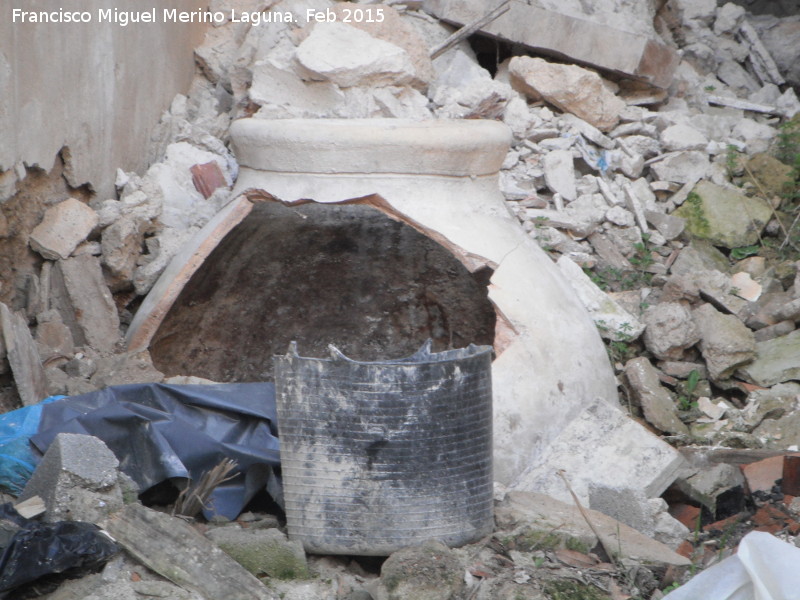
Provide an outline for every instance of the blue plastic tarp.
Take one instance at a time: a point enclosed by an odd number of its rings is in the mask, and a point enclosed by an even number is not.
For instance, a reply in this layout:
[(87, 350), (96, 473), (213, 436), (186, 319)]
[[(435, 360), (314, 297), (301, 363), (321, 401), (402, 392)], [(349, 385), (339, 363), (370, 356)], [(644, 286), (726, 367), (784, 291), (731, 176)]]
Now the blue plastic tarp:
[(20, 494), (38, 464), (40, 457), (36, 455), (30, 445), (30, 437), (38, 431), (43, 406), (65, 396), (54, 396), (46, 399), (38, 404), (17, 409), (0, 415), (0, 488), (16, 496)]
[[(195, 481), (226, 458), (237, 462), (232, 478), (215, 488), (204, 513), (207, 518), (218, 515), (233, 519), (258, 492), (268, 486), (275, 500), (280, 503), (273, 468), (280, 465), (274, 389), (273, 383), (234, 383), (206, 385), (133, 384), (110, 387), (97, 392), (54, 400), (38, 405), (39, 415), (33, 410), (26, 413), (25, 420), (10, 419), (9, 428), (18, 427), (19, 441), (29, 437), (35, 451), (43, 454), (58, 434), (63, 432), (91, 435), (101, 439), (118, 458), (121, 470), (134, 480), (142, 492), (168, 479), (183, 478)], [(0, 456), (0, 470), (14, 470), (14, 460), (3, 461)], [(8, 451), (6, 457), (17, 458)], [(39, 426), (31, 433), (35, 423)]]

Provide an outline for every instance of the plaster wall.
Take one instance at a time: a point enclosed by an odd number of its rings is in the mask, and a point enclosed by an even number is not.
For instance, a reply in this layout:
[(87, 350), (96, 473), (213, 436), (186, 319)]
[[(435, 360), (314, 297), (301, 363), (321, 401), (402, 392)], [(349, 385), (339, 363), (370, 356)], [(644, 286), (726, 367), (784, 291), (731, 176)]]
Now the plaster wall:
[[(4, 0), (0, 5), (0, 173), (15, 168), (22, 174), (21, 166), (36, 166), (49, 172), (63, 146), (68, 148), (66, 177), (73, 187), (88, 183), (101, 196), (112, 197), (116, 167), (138, 172), (146, 167), (149, 158), (146, 154), (152, 128), (175, 94), (187, 91), (194, 72), (193, 48), (202, 41), (206, 24), (165, 22), (120, 24), (98, 21), (98, 9), (137, 12), (147, 9), (139, 0), (84, 0), (68, 3), (61, 0)], [(87, 11), (93, 18), (91, 23), (13, 23), (14, 8), (28, 11)], [(168, 7), (187, 11), (198, 10), (196, 0), (172, 0)], [(14, 176), (6, 172), (5, 181)]]

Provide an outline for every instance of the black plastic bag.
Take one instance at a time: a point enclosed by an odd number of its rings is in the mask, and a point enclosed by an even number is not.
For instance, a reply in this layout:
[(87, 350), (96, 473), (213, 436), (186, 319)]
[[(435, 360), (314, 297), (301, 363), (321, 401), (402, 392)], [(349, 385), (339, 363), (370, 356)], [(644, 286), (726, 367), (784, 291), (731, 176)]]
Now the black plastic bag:
[(26, 519), (18, 514), (10, 503), (0, 506), (0, 523), (4, 532), (13, 532), (5, 541), (0, 558), (0, 599), (23, 598), (25, 588), (41, 583), (48, 589), (52, 589), (63, 580), (96, 571), (120, 550), (113, 540), (92, 523), (62, 521), (53, 523), (43, 523)]

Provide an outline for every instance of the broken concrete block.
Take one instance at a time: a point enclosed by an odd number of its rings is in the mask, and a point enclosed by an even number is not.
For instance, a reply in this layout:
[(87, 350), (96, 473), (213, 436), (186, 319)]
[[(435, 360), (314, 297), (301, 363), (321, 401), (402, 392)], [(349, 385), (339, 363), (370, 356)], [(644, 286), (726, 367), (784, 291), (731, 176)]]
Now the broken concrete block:
[(751, 381), (762, 386), (770, 386), (792, 380), (800, 380), (800, 329), (786, 335), (755, 344), (755, 360), (750, 364), (742, 368), (741, 372)]
[(692, 20), (697, 20), (704, 24), (710, 25), (714, 19), (717, 9), (717, 4), (716, 0), (677, 0), (676, 5), (680, 10), (684, 24)]
[(120, 339), (119, 330), (120, 322), (115, 303), (103, 278), (100, 262), (96, 257), (89, 255), (82, 255), (65, 260), (59, 260), (53, 270), (51, 278), (51, 306), (59, 312), (64, 323), (69, 327), (76, 345), (88, 345), (99, 351), (111, 351)]
[(591, 280), (576, 263), (563, 255), (557, 262), (558, 267), (573, 288), (577, 297), (586, 308), (597, 326), (602, 336), (607, 339), (628, 341), (639, 337), (644, 329), (644, 325), (635, 317), (613, 300), (595, 284)]
[(674, 216), (686, 218), (688, 230), (696, 237), (709, 240), (713, 244), (731, 249), (756, 244), (759, 240), (760, 233), (772, 217), (772, 210), (766, 201), (756, 197), (748, 197), (736, 190), (721, 187), (707, 181), (701, 181), (695, 187), (687, 202), (673, 212)]
[(394, 553), (381, 566), (381, 577), (382, 589), (378, 594), (382, 600), (404, 600), (410, 598), (416, 598), (428, 600), (446, 600), (461, 596), (464, 589), (464, 567), (456, 554), (441, 542), (433, 540), (422, 545), (405, 548)]
[(11, 311), (7, 305), (0, 303), (0, 333), (3, 343), (1, 349), (10, 366), (20, 399), (25, 406), (36, 404), (47, 396), (47, 383), (38, 349), (31, 335), (27, 321), (24, 317)]
[(660, 141), (663, 148), (667, 151), (679, 151), (696, 150), (701, 151), (705, 149), (709, 141), (703, 134), (689, 125), (681, 124), (675, 124), (662, 131), (660, 137)]
[(765, 152), (769, 149), (772, 140), (777, 133), (775, 129), (767, 125), (759, 123), (751, 119), (743, 118), (733, 127), (732, 136), (735, 140), (739, 140), (745, 143), (743, 147), (750, 154), (755, 154)]
[(540, 58), (519, 56), (512, 58), (509, 64), (509, 71), (511, 75), (512, 87), (534, 99), (543, 99), (565, 112), (571, 113), (587, 122), (601, 131), (609, 131), (615, 127), (619, 120), (619, 113), (625, 105), (623, 101), (616, 97), (605, 85), (601, 77), (595, 72), (573, 65), (566, 65), (548, 62)]
[(672, 266), (671, 271), (673, 274), (680, 275), (691, 274), (701, 270), (712, 270), (719, 271), (723, 273), (727, 272), (729, 267), (728, 259), (718, 250), (705, 240), (693, 240), (690, 245), (682, 249)]
[(366, 32), (346, 24), (338, 22), (317, 23), (309, 36), (298, 47), (296, 53), (297, 62), (309, 73), (309, 78), (325, 81), (330, 81), (343, 88), (365, 85), (375, 86), (408, 84), (414, 79), (415, 71), (407, 52), (394, 44), (375, 38)]
[(712, 379), (726, 379), (739, 367), (752, 361), (755, 356), (756, 345), (753, 332), (744, 325), (739, 319), (732, 315), (727, 315), (718, 311), (710, 304), (704, 304), (693, 311), (692, 316), (701, 336), (700, 349)]
[(543, 161), (545, 181), (552, 192), (560, 194), (564, 200), (571, 202), (577, 198), (572, 152), (567, 150), (555, 150), (545, 154)]
[[(494, 37), (520, 44), (535, 52), (560, 58), (568, 57), (579, 63), (593, 66), (647, 81), (653, 85), (664, 88), (669, 86), (678, 63), (677, 54), (659, 39), (652, 27), (653, 17), (651, 13), (639, 14), (632, 18), (631, 6), (599, 9), (593, 4), (591, 10), (564, 8), (564, 3), (534, 4), (520, 0), (510, 2), (510, 10), (485, 26), (480, 30)], [(487, 12), (486, 3), (480, 0), (426, 0), (425, 8), (439, 18), (460, 26), (477, 20)], [(648, 7), (636, 5), (646, 11)]]
[(635, 217), (633, 213), (620, 206), (612, 206), (606, 213), (605, 217), (607, 221), (621, 227), (631, 227), (635, 225)]
[(669, 241), (678, 237), (684, 231), (686, 224), (685, 219), (670, 214), (666, 214), (651, 210), (644, 210), (646, 220), (660, 233)]
[(154, 367), (149, 352), (145, 350), (138, 350), (114, 355), (96, 360), (96, 368), (91, 380), (93, 386), (98, 389), (113, 385), (123, 385), (137, 383), (163, 382), (164, 375)]
[(38, 495), (44, 500), (47, 507), (45, 521), (52, 522), (67, 520), (74, 521), (98, 522), (123, 506), (122, 494), (117, 482), (119, 461), (101, 440), (92, 436), (66, 433), (59, 433), (53, 441), (20, 496), (21, 501)]
[(665, 302), (649, 306), (643, 313), (642, 320), (646, 327), (643, 339), (646, 347), (658, 358), (664, 360), (679, 360), (683, 357), (684, 351), (700, 341), (700, 334), (692, 319), (692, 314), (685, 305), (675, 302)]
[[(648, 498), (659, 496), (674, 480), (685, 462), (677, 451), (627, 416), (624, 412), (602, 400), (596, 400), (563, 428), (559, 436), (548, 445), (511, 487), (515, 490), (534, 491), (551, 496), (565, 502), (572, 503), (572, 499), (557, 471), (563, 468), (579, 500), (588, 504), (591, 486), (605, 486), (612, 479), (618, 487), (642, 490)], [(627, 451), (633, 447), (637, 452)]]
[(112, 292), (128, 289), (132, 286), (134, 272), (141, 254), (145, 233), (151, 226), (149, 222), (134, 218), (125, 215), (120, 218), (103, 230), (101, 239), (102, 257), (102, 262), (106, 269), (106, 280)]
[(52, 260), (68, 258), (79, 244), (84, 241), (98, 223), (98, 217), (94, 210), (85, 204), (74, 198), (70, 198), (47, 209), (41, 223), (34, 228), (30, 235), (29, 242), (32, 249), (40, 253), (44, 258)]
[(243, 529), (237, 526), (214, 527), (205, 535), (227, 554), (251, 573), (259, 578), (265, 576), (278, 579), (304, 579), (310, 577), (306, 556), (300, 541), (290, 541), (284, 533), (277, 529)]
[(72, 354), (74, 347), (74, 341), (70, 330), (62, 321), (58, 311), (52, 310), (37, 314), (36, 339), (43, 362), (47, 362), (49, 358), (61, 357), (65, 360)]
[(625, 366), (625, 374), (634, 397), (641, 405), (646, 421), (661, 431), (667, 433), (688, 435), (689, 431), (687, 426), (679, 419), (675, 402), (669, 392), (661, 386), (657, 372), (652, 366), (647, 358), (641, 357), (629, 360)]
[(649, 165), (658, 180), (682, 183), (694, 183), (707, 176), (710, 168), (710, 163), (706, 153), (698, 151), (684, 151), (666, 155), (663, 159)]
[(129, 553), (152, 570), (180, 586), (204, 598), (224, 598), (228, 600), (269, 600), (273, 595), (258, 579), (190, 525), (179, 519), (147, 508), (137, 503), (131, 503), (102, 523), (103, 528)]
[[(560, 501), (542, 493), (517, 491), (509, 491), (496, 508), (496, 519), (499, 526), (505, 529), (526, 529), (548, 535), (553, 534), (575, 539), (590, 549), (598, 543), (597, 536), (571, 498), (567, 501)], [(587, 508), (583, 508), (592, 524), (608, 545), (621, 553), (621, 557), (640, 561), (646, 564), (676, 565), (680, 566), (689, 564), (689, 560), (679, 555), (663, 544), (601, 512)]]
[(719, 463), (710, 467), (706, 466), (699, 469), (691, 476), (677, 479), (674, 485), (691, 499), (705, 506), (712, 514), (716, 513), (718, 504), (723, 496), (728, 495), (743, 496), (744, 477), (737, 466), (724, 463)]

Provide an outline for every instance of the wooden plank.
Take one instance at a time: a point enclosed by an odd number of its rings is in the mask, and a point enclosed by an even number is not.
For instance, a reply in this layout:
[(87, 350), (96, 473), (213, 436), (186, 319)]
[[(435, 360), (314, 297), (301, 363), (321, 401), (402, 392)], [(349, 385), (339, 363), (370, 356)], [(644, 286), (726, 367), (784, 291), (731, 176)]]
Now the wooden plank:
[(183, 520), (147, 508), (137, 503), (132, 503), (100, 524), (121, 546), (139, 561), (154, 571), (187, 590), (197, 593), (210, 600), (274, 600), (274, 597), (260, 581), (204, 536)]

